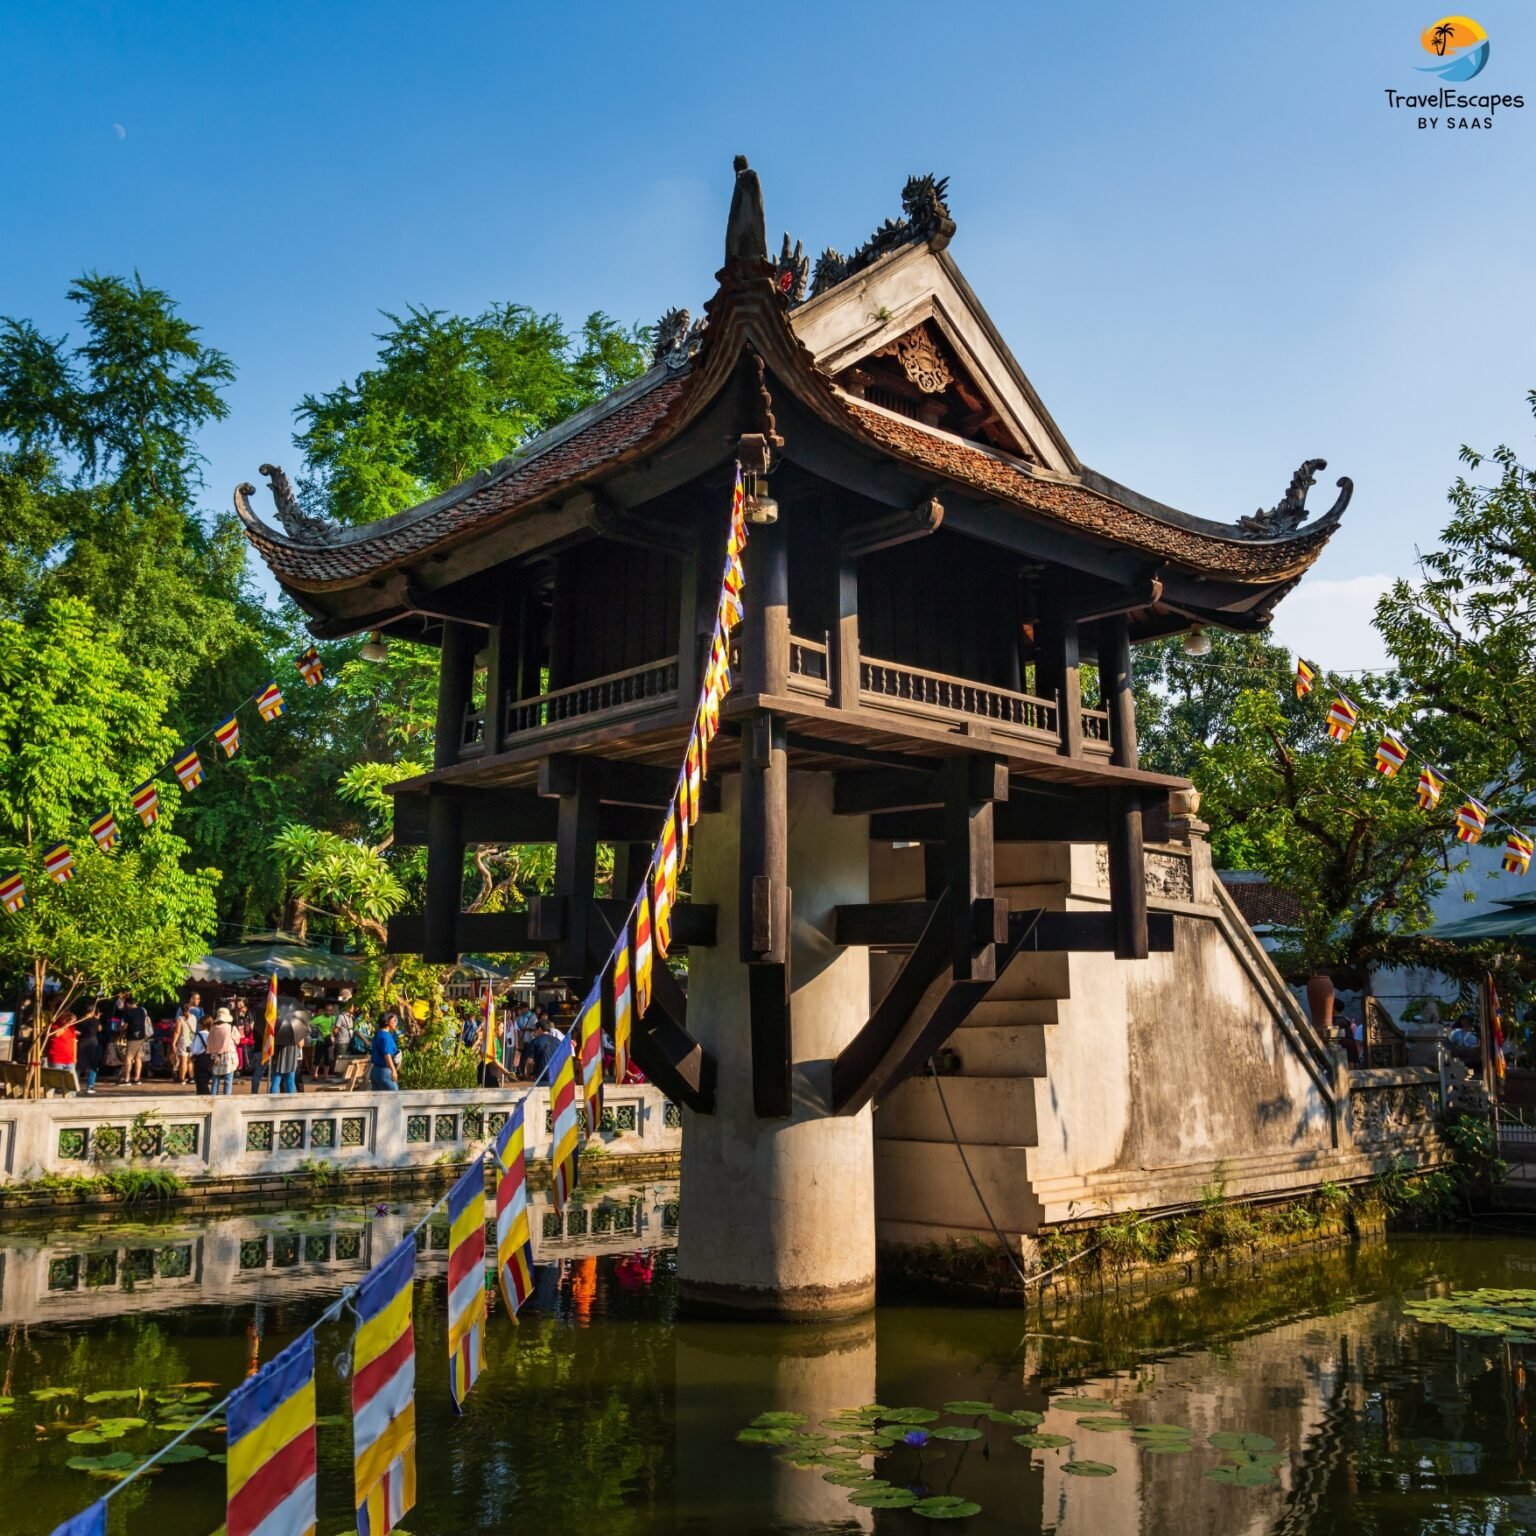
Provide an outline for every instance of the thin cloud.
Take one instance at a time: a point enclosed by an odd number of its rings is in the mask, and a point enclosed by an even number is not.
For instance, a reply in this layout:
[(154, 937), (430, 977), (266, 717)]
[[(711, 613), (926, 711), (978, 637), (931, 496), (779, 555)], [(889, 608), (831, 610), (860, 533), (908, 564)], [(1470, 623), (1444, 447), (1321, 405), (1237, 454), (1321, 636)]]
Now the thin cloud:
[(112, 126), (113, 131), (119, 140), (125, 140), (127, 136), (127, 131), (124, 125), (115, 122)]

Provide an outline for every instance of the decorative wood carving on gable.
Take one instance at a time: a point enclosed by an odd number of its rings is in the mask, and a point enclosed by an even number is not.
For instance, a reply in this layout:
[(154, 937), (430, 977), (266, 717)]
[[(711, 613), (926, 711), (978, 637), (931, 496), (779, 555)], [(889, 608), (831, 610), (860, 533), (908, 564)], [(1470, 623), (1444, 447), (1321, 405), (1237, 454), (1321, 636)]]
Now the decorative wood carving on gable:
[(949, 387), (954, 377), (947, 362), (922, 324), (878, 350), (874, 356), (895, 356), (910, 381), (926, 394), (940, 394)]

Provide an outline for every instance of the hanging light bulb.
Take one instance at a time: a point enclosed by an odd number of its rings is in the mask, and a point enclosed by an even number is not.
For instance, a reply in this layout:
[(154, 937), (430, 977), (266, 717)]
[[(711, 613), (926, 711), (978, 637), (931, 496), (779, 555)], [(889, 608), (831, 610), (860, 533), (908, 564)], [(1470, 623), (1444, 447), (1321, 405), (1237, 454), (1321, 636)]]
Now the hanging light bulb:
[(1212, 641), (1199, 624), (1195, 624), (1183, 638), (1183, 650), (1185, 655), (1192, 658), (1207, 656), (1212, 651)]
[(769, 495), (769, 486), (766, 474), (755, 471), (747, 474), (744, 501), (744, 512), (748, 522), (759, 525), (771, 524), (777, 521), (779, 504)]
[(372, 662), (382, 662), (388, 659), (387, 645), (382, 630), (375, 630), (361, 648), (360, 653), (361, 657)]

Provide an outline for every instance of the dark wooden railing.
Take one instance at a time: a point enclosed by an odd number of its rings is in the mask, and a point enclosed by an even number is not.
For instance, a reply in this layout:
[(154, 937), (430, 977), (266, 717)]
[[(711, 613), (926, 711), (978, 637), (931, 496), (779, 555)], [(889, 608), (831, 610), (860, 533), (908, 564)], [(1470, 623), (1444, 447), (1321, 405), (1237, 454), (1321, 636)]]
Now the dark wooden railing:
[(994, 728), (1034, 740), (1056, 742), (1058, 713), (1053, 702), (1018, 692), (932, 672), (912, 666), (865, 657), (860, 660), (860, 702), (869, 707), (923, 715), (953, 723), (957, 715), (989, 722)]
[(1084, 709), (1080, 712), (1083, 746), (1085, 753), (1106, 754), (1111, 753), (1110, 720), (1108, 711)]
[(791, 635), (789, 661), (789, 686), (791, 691), (825, 699), (830, 693), (829, 647), (826, 641), (819, 642)]
[(467, 752), (481, 745), (485, 737), (485, 708), (477, 709), (467, 704), (464, 711), (461, 733), (461, 752)]
[(533, 731), (555, 728), (594, 717), (608, 718), (647, 711), (675, 701), (678, 687), (678, 657), (673, 656), (526, 699), (508, 700), (506, 734), (509, 738)]

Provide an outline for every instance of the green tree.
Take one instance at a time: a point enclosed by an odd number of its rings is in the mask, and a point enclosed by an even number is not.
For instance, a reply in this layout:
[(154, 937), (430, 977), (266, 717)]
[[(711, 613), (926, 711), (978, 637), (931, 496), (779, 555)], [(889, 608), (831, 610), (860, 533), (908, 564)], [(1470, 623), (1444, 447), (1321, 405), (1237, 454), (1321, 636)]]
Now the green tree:
[[(217, 869), (186, 867), (187, 844), (172, 831), (182, 798), (174, 781), (159, 783), (161, 819), (148, 830), (140, 826), (129, 805), (132, 788), (164, 767), (179, 741), (165, 723), (169, 692), (164, 679), (129, 662), (117, 632), (105, 631), (85, 603), (63, 598), (50, 600), (29, 624), (0, 620), (0, 870), (23, 874), (28, 901), (18, 914), (0, 914), (0, 969), (30, 976), (34, 998), (43, 998), (45, 976), (61, 982), (60, 1007), (87, 987), (127, 987), (147, 995), (169, 995), (184, 978), (187, 965), (207, 950), (214, 928)], [(42, 863), (45, 849), (63, 840), (74, 855), (74, 878), (61, 885), (49, 879)], [(123, 838), (113, 853), (100, 852), (86, 829), (105, 809), (113, 811)], [(34, 1065), (43, 1044), (40, 1029), (34, 1042)]]
[(294, 441), (303, 452), (310, 477), (305, 488), (323, 493), (332, 515), (349, 524), (376, 520), (437, 494), (501, 459), (533, 437), (642, 372), (648, 359), (646, 331), (621, 328), (601, 312), (590, 315), (574, 337), (557, 318), (514, 304), (495, 304), (479, 315), (462, 317), (413, 307), (403, 315), (387, 313), (376, 366), (324, 394), (305, 396), (296, 413), (302, 425)]

